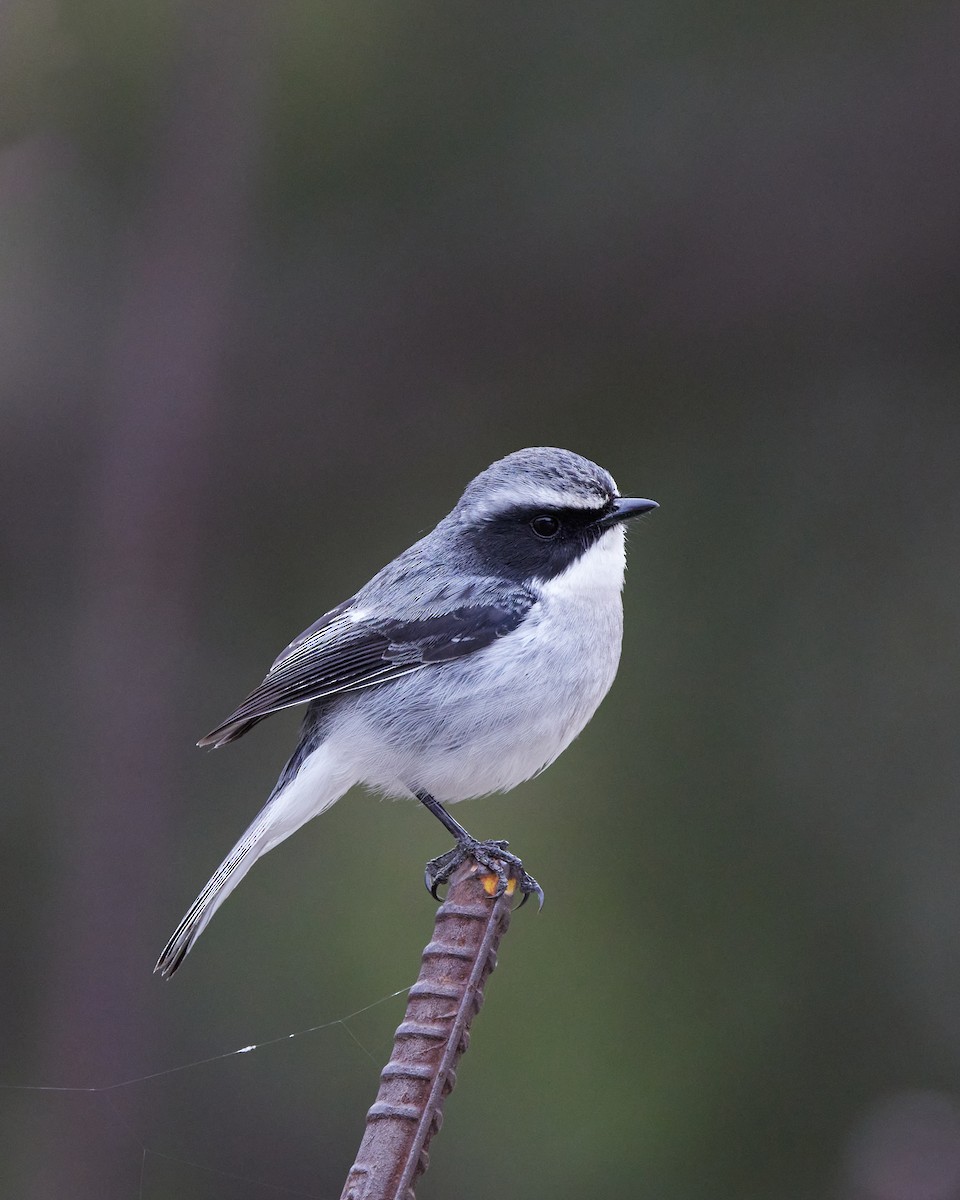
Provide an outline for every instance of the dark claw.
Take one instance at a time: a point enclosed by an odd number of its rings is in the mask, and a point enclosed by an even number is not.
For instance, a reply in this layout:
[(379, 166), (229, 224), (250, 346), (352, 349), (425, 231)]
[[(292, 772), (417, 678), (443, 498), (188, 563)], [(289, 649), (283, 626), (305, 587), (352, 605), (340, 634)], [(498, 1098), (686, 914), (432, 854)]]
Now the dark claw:
[(522, 893), (522, 898), (519, 907), (523, 907), (531, 895), (536, 895), (538, 902), (538, 911), (541, 911), (544, 903), (544, 893), (542, 888), (534, 878), (523, 870), (520, 882), (520, 889)]

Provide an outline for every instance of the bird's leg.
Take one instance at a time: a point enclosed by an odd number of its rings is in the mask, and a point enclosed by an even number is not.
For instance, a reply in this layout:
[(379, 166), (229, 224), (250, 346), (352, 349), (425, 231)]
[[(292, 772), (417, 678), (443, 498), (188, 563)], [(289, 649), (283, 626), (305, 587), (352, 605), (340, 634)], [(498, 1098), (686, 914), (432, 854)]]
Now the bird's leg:
[(447, 882), (467, 857), (472, 857), (478, 864), (496, 877), (497, 883), (494, 894), (499, 897), (506, 888), (511, 874), (515, 876), (522, 896), (521, 907), (532, 894), (537, 896), (539, 907), (543, 906), (544, 893), (538, 882), (526, 872), (520, 859), (507, 850), (508, 842), (504, 840), (479, 841), (454, 819), (436, 799), (424, 791), (416, 791), (416, 796), (423, 804), (444, 826), (456, 840), (457, 844), (452, 850), (428, 862), (425, 869), (425, 885), (435, 899), (439, 899), (437, 888)]

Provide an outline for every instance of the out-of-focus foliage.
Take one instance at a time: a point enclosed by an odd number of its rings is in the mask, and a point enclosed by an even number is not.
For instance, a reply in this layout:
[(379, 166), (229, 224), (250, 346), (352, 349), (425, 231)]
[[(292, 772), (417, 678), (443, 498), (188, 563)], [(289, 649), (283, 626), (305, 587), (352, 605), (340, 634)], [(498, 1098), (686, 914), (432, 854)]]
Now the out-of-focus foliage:
[[(541, 779), (457, 811), (474, 832), (509, 837), (547, 889), (546, 909), (516, 916), (420, 1194), (735, 1200), (956, 1200), (960, 1195), (960, 740), (957, 735), (960, 622), (960, 23), (951, 4), (389, 4), (14, 0), (0, 10), (0, 566), (5, 700), (1, 1084), (100, 1088), (340, 1018), (411, 982), (433, 916), (419, 873), (445, 836), (420, 808), (353, 795), (257, 866), (168, 986), (149, 972), (176, 919), (264, 798), (295, 737), (296, 714), (276, 718), (224, 753), (202, 756), (191, 743), (230, 710), (283, 644), (438, 519), (488, 461), (525, 444), (562, 444), (595, 458), (663, 508), (631, 535), (623, 667), (613, 693), (581, 740)], [(339, 1194), (403, 1002), (397, 997), (348, 1022), (247, 1054), (97, 1094), (2, 1090), (0, 1193), (34, 1200)]]

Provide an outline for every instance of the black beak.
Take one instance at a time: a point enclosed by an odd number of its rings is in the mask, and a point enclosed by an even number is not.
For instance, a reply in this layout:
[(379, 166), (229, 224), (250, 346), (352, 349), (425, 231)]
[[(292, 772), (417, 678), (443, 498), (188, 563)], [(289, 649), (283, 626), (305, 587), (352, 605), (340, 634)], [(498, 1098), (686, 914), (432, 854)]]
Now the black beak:
[(612, 501), (612, 508), (596, 523), (602, 528), (608, 528), (632, 518), (654, 510), (659, 507), (658, 503), (650, 499), (619, 497)]

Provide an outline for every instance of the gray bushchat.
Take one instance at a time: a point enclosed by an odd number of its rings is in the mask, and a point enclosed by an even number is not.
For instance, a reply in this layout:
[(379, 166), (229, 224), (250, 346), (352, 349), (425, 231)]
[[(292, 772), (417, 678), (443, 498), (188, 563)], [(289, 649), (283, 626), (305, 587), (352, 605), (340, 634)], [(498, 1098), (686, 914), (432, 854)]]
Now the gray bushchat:
[(351, 598), (326, 613), (282, 651), (263, 680), (232, 715), (197, 744), (218, 747), (239, 738), (265, 717), (288, 707), (306, 705), (299, 743), (262, 810), (212, 876), (162, 952), (155, 970), (168, 978), (175, 972), (212, 916), (258, 858), (332, 805), (355, 783), (390, 796), (416, 796), (457, 840), (454, 849), (427, 864), (425, 880), (433, 896), (467, 855), (496, 876), (498, 893), (513, 873), (525, 898), (543, 891), (502, 841), (477, 841), (442, 805), (512, 788), (548, 766), (584, 728), (614, 680), (620, 657), (625, 550), (624, 521), (657, 508), (653, 500), (621, 497), (610, 473), (571, 451), (544, 447), (520, 450), (494, 463), (471, 482), (454, 508), (435, 529), (393, 560)]

